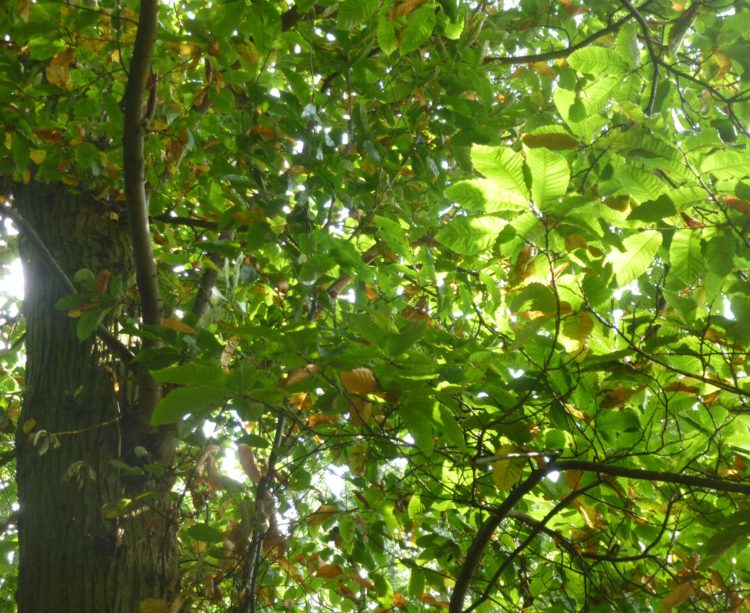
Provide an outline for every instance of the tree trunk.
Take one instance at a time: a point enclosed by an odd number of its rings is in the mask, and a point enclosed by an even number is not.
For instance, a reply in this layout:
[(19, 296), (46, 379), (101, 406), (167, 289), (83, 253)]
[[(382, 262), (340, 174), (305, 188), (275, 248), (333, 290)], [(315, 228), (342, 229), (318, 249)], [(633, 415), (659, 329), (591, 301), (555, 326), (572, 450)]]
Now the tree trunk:
[[(55, 303), (69, 292), (45, 263), (33, 241), (21, 235), (21, 249), (26, 287), (24, 306), (27, 325), (26, 391), (17, 436), (17, 477), (20, 507), (19, 528), (19, 588), (16, 596), (20, 613), (132, 613), (138, 611), (140, 601), (147, 598), (169, 599), (176, 587), (177, 554), (174, 519), (168, 487), (142, 477), (128, 477), (111, 461), (128, 457), (136, 445), (150, 446), (127, 435), (127, 417), (134, 411), (135, 380), (94, 336), (81, 343), (76, 336), (77, 320), (55, 309)], [(105, 269), (128, 280), (132, 273), (132, 255), (126, 224), (109, 213), (104, 205), (60, 185), (33, 184), (15, 189), (14, 204), (35, 230), (69, 278), (83, 267), (97, 273)], [(103, 511), (124, 498), (132, 499), (148, 491), (154, 492), (122, 516)], [(45, 448), (44, 441), (60, 443)]]

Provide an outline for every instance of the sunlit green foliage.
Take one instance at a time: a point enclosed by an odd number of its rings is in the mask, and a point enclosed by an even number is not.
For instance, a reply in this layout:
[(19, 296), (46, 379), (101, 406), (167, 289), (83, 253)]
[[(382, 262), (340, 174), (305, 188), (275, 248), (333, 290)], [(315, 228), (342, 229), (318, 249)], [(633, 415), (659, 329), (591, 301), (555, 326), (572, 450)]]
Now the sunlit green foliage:
[[(140, 357), (169, 391), (154, 413), (153, 424), (175, 424), (180, 450), (175, 466), (123, 464), (122, 470), (172, 472), (183, 559), (180, 597), (201, 611), (223, 611), (239, 597), (250, 565), (259, 608), (296, 611), (439, 610), (515, 611), (744, 610), (750, 584), (748, 345), (750, 341), (750, 153), (749, 10), (744, 2), (648, 0), (642, 3), (523, 0), (519, 2), (310, 0), (187, 0), (162, 6), (153, 63), (156, 104), (146, 143), (152, 227), (166, 319), (157, 330), (165, 346)], [(116, 222), (124, 214), (121, 175), (122, 94), (136, 28), (136, 1), (77, 3), (20, 0), (0, 9), (0, 147), (0, 178), (55, 183), (91, 194)], [(60, 306), (79, 319), (82, 339), (134, 297), (134, 279), (104, 279), (96, 269), (75, 276), (79, 293)], [(24, 322), (7, 302), (3, 312), (3, 433), (17, 422), (24, 375), (19, 357)], [(209, 308), (197, 319), (190, 311), (205, 271), (217, 271)], [(2, 509), (12, 514), (12, 436), (6, 435)], [(3, 590), (14, 583), (13, 564), (2, 555)], [(12, 518), (0, 543), (2, 554), (15, 547)], [(486, 548), (471, 569), (466, 561), (472, 542)], [(121, 315), (117, 332), (134, 333), (139, 322)], [(115, 517), (132, 509), (126, 501), (101, 511)], [(4, 236), (3, 262), (15, 257), (12, 237)], [(482, 541), (481, 525), (495, 514), (498, 524)], [(465, 602), (454, 594), (469, 571)]]

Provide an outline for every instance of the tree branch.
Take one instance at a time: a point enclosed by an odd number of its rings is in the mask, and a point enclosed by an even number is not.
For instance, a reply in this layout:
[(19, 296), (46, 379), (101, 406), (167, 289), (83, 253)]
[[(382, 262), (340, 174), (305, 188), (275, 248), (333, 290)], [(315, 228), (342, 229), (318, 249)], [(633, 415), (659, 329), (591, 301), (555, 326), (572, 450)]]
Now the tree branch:
[[(153, 254), (148, 215), (148, 199), (146, 191), (144, 163), (144, 138), (147, 126), (147, 118), (144, 112), (144, 106), (158, 19), (159, 0), (141, 0), (138, 27), (134, 44), (134, 50), (124, 96), (123, 166), (126, 200), (135, 262), (137, 283), (141, 298), (142, 320), (144, 325), (158, 325), (161, 321), (161, 303), (156, 266)], [(140, 382), (138, 404), (143, 414), (149, 414), (161, 397), (161, 388), (144, 370)], [(143, 347), (155, 346), (154, 341), (144, 340)]]
[(577, 470), (604, 475), (617, 476), (638, 480), (659, 482), (724, 492), (730, 492), (750, 495), (750, 483), (741, 483), (720, 479), (658, 471), (652, 471), (579, 460), (560, 460), (551, 462), (545, 466), (532, 472), (530, 476), (509, 493), (505, 500), (493, 511), (488, 519), (481, 525), (474, 538), (459, 572), (450, 601), (449, 613), (464, 613), (463, 605), (472, 577), (493, 534), (501, 522), (509, 516), (515, 505), (550, 473)]

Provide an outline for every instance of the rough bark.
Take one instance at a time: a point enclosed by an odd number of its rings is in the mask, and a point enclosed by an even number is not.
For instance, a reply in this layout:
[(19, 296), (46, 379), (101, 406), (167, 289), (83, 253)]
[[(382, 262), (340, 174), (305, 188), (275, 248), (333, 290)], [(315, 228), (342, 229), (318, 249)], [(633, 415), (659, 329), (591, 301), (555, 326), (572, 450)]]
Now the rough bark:
[[(19, 586), (17, 597), (20, 613), (76, 612), (129, 613), (139, 610), (139, 601), (148, 598), (169, 598), (176, 585), (176, 539), (167, 484), (144, 478), (125, 476), (111, 461), (130, 457), (136, 444), (149, 449), (149, 441), (135, 438), (128, 425), (134, 412), (135, 383), (124, 368), (95, 337), (80, 343), (76, 336), (76, 321), (53, 307), (68, 292), (35, 250), (33, 244), (20, 238), (26, 286), (24, 305), (27, 327), (26, 391), (17, 437), (17, 476), (20, 506), (19, 523)], [(68, 277), (84, 266), (96, 272), (106, 269), (114, 275), (132, 276), (132, 252), (126, 226), (112, 219), (102, 205), (62, 187), (31, 184), (14, 190), (14, 203), (36, 230)], [(124, 516), (108, 519), (101, 509), (124, 498), (132, 499), (151, 490), (142, 505)], [(60, 447), (51, 446), (41, 455), (42, 430), (55, 434)]]

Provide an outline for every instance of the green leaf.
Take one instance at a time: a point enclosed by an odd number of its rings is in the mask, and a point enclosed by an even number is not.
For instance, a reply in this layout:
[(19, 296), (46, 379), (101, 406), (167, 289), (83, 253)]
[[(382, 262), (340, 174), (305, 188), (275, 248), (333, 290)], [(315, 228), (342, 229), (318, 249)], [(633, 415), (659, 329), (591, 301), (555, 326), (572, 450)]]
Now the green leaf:
[(695, 283), (706, 266), (701, 252), (701, 234), (696, 230), (679, 230), (674, 233), (670, 247), (670, 275), (676, 278), (685, 286), (689, 286)]
[(527, 153), (526, 162), (532, 176), (532, 188), (531, 192), (534, 203), (542, 210), (556, 203), (566, 193), (570, 178), (568, 164), (563, 156), (545, 148), (531, 150)]
[(345, 28), (350, 29), (362, 24), (377, 12), (378, 4), (377, 0), (344, 0), (339, 7), (337, 15), (339, 23)]
[(102, 309), (96, 308), (84, 312), (77, 321), (76, 333), (78, 340), (82, 342), (91, 336), (107, 314), (113, 309), (109, 308)]
[(614, 248), (606, 258), (613, 266), (618, 285), (622, 288), (639, 277), (646, 271), (653, 260), (661, 245), (662, 237), (660, 232), (653, 230), (646, 230), (630, 236), (623, 240), (624, 252)]
[(529, 195), (523, 173), (523, 158), (517, 153), (507, 147), (490, 147), (476, 144), (471, 151), (472, 162), (475, 168), (488, 179), (494, 181), (498, 188), (518, 195), (527, 200)]
[(456, 202), (468, 210), (474, 212), (494, 213), (500, 211), (528, 211), (528, 202), (524, 197), (515, 192), (502, 188), (497, 182), (487, 179), (473, 179), (454, 183), (445, 190), (446, 197)]
[(377, 35), (378, 45), (386, 55), (390, 55), (399, 48), (399, 41), (396, 35), (396, 23), (388, 17), (388, 12), (392, 2), (386, 2), (383, 7), (378, 17)]
[(417, 448), (423, 453), (428, 455), (432, 453), (434, 447), (433, 436), (433, 422), (432, 417), (433, 405), (433, 401), (427, 398), (421, 398), (415, 395), (407, 397), (400, 405), (398, 412), (406, 428), (413, 437)]
[(447, 223), (434, 237), (437, 241), (457, 253), (464, 255), (478, 255), (489, 250), (500, 233), (508, 225), (506, 221), (498, 218), (485, 216), (486, 217), (456, 217)]
[(408, 261), (412, 260), (412, 251), (408, 239), (404, 230), (398, 222), (375, 214), (374, 219), (378, 227), (379, 233), (387, 245), (394, 253)]
[(731, 150), (720, 150), (706, 157), (701, 165), (700, 169), (702, 174), (710, 174), (719, 179), (741, 179), (750, 176), (750, 155), (747, 151)]
[[(511, 458), (507, 459), (499, 459), (493, 462), (492, 467), (492, 476), (494, 484), (498, 491), (502, 492), (512, 487), (521, 479), (525, 462), (524, 458)], [(497, 455), (503, 455), (517, 453), (519, 451), (514, 445), (503, 445), (498, 450)]]
[(30, 150), (29, 143), (23, 135), (18, 132), (13, 134), (12, 145), (12, 154), (16, 170), (20, 175), (27, 169), (30, 159)]
[(191, 386), (174, 389), (166, 395), (155, 407), (151, 420), (152, 425), (163, 425), (175, 423), (188, 414), (204, 414), (211, 410), (217, 404), (221, 403), (227, 394), (224, 390), (215, 387), (203, 386)]
[(429, 40), (437, 21), (437, 19), (434, 6), (429, 2), (411, 13), (408, 17), (407, 25), (402, 32), (400, 50), (402, 56), (416, 50)]
[(198, 385), (215, 387), (225, 389), (227, 384), (227, 376), (223, 371), (218, 364), (214, 365), (195, 362), (174, 366), (159, 370), (153, 371), (151, 373), (155, 380), (162, 383), (169, 383), (183, 385)]
[(614, 73), (624, 74), (628, 69), (628, 64), (626, 60), (614, 50), (610, 48), (590, 46), (575, 51), (567, 57), (568, 64), (578, 72), (595, 76), (607, 75), (608, 76)]
[(193, 539), (210, 543), (217, 543), (222, 541), (223, 533), (215, 527), (205, 523), (198, 523), (190, 527), (186, 532)]

